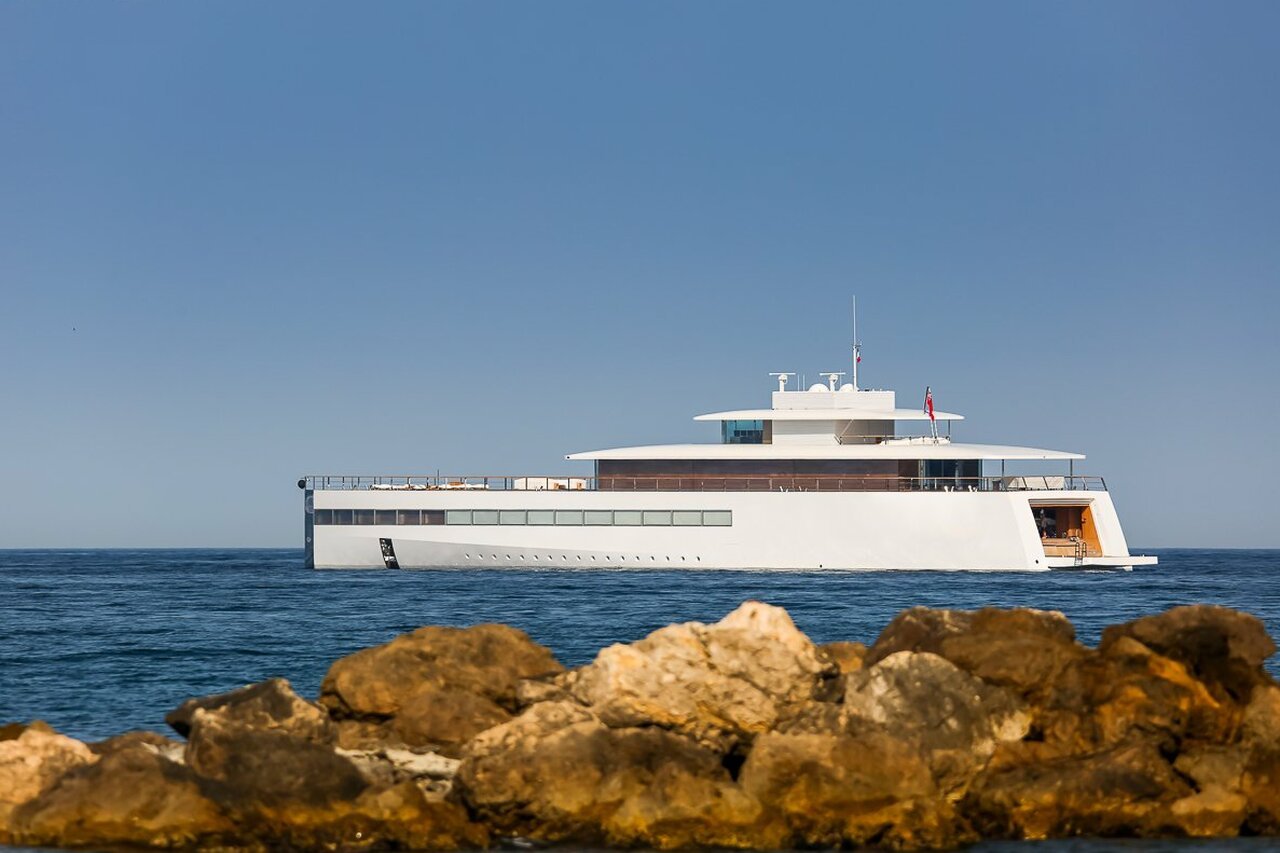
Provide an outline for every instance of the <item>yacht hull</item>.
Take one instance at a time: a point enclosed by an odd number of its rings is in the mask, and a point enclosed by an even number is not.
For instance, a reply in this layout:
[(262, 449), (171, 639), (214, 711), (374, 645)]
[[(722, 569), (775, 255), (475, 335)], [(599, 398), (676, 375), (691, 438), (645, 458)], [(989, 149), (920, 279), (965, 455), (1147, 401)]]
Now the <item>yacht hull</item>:
[[(1057, 568), (1118, 568), (1155, 563), (1155, 558), (1131, 556), (1108, 492), (1054, 491), (811, 492), (429, 491), (320, 490), (307, 493), (308, 560), (315, 568), (486, 569), (521, 568), (729, 570), (1001, 570), (1044, 571)], [(499, 524), (313, 524), (313, 509), (474, 511), (549, 510), (679, 511), (732, 512), (729, 526), (622, 526)], [(1035, 507), (1050, 503), (1088, 507), (1099, 553), (1074, 555), (1047, 554), (1035, 518)]]

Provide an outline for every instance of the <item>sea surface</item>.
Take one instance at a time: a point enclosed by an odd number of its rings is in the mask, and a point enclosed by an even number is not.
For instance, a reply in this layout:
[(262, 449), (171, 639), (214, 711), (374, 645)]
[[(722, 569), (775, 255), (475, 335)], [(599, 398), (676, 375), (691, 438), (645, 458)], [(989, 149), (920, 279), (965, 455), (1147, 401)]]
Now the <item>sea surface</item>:
[[(747, 598), (787, 607), (799, 627), (816, 641), (853, 640), (870, 643), (897, 612), (914, 605), (941, 607), (1024, 606), (1061, 610), (1072, 619), (1082, 642), (1095, 644), (1105, 626), (1186, 603), (1219, 603), (1254, 613), (1280, 639), (1280, 550), (1134, 550), (1159, 556), (1161, 565), (1128, 571), (988, 572), (817, 572), (813, 573), (517, 570), (311, 570), (304, 568), (301, 550), (0, 550), (0, 721), (43, 719), (64, 733), (90, 741), (136, 727), (164, 731), (163, 715), (189, 696), (219, 692), (274, 676), (287, 677), (302, 694), (314, 696), (327, 667), (334, 659), (426, 624), (466, 625), (493, 620), (515, 625), (552, 649), (566, 666), (584, 663), (606, 644), (634, 640), (663, 625), (686, 620), (715, 621)], [(1064, 842), (1034, 846), (1046, 853), (1111, 851), (1246, 851), (1280, 848), (1275, 839), (1231, 842)], [(1025, 849), (1028, 845), (989, 844), (983, 850)], [(1271, 659), (1269, 668), (1280, 677), (1280, 660)]]

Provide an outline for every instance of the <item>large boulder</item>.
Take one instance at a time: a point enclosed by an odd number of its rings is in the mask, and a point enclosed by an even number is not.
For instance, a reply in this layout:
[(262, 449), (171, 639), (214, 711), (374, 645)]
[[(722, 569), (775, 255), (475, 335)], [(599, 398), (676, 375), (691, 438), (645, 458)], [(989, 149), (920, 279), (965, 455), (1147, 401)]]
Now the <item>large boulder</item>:
[(84, 743), (56, 733), (44, 723), (7, 727), (15, 736), (0, 741), (0, 843), (2, 843), (10, 815), (19, 806), (34, 799), (70, 770), (94, 763), (98, 758)]
[(601, 651), (593, 662), (572, 675), (571, 692), (574, 698), (591, 709), (602, 722), (611, 727), (659, 726), (722, 749), (771, 729), (791, 708), (808, 702), (838, 670), (818, 652), (813, 643), (797, 629), (784, 609), (749, 601), (712, 626), (694, 622), (665, 627), (630, 645), (616, 644)]
[(467, 741), (482, 731), (510, 720), (513, 716), (489, 698), (469, 690), (445, 685), (428, 684), (406, 699), (391, 725), (391, 730), (398, 740), (411, 747), (426, 746), (436, 747), (447, 753), (454, 753)]
[(165, 716), (165, 722), (184, 738), (190, 735), (195, 713), (199, 711), (227, 722), (251, 728), (281, 731), (321, 743), (333, 741), (334, 733), (327, 712), (321, 707), (300, 697), (293, 691), (289, 682), (282, 678), (275, 678), (247, 686), (226, 693), (189, 699)]
[(1276, 647), (1261, 621), (1250, 614), (1224, 607), (1209, 605), (1187, 605), (1173, 608), (1161, 614), (1145, 617), (1105, 629), (1098, 650), (1104, 652), (1125, 638), (1131, 638), (1160, 654), (1184, 664), (1197, 678), (1206, 683), (1218, 698), (1248, 703), (1255, 686), (1273, 683), (1262, 669), (1263, 662), (1276, 652)]
[(1159, 654), (1129, 636), (1111, 641), (1103, 651), (1090, 654), (1071, 664), (1055, 679), (1036, 711), (1036, 737), (1031, 754), (1038, 759), (1085, 754), (1107, 749), (1134, 738), (1150, 740), (1171, 753), (1184, 738), (1211, 743), (1225, 743), (1240, 729), (1242, 710), (1233, 703), (1220, 701), (1181, 663)]
[(1086, 756), (989, 771), (976, 779), (962, 802), (962, 811), (984, 837), (1031, 839), (1078, 836), (1140, 837), (1181, 833), (1171, 813), (1172, 804), (1194, 794), (1184, 779), (1165, 761), (1156, 747), (1148, 742), (1135, 742)]
[(882, 632), (867, 654), (864, 665), (870, 666), (900, 651), (928, 652), (944, 657), (962, 669), (992, 683), (1010, 687), (1026, 694), (1033, 694), (1087, 651), (1075, 641), (1074, 627), (1061, 612), (1053, 611), (986, 608), (976, 611), (948, 610), (914, 607), (899, 614)]
[(747, 847), (776, 846), (782, 838), (762, 827), (760, 805), (735, 784), (719, 755), (682, 736), (659, 728), (610, 728), (583, 707), (566, 701), (537, 704), (513, 721), (480, 734), (466, 746), (454, 788), (470, 810), (498, 832), (549, 841), (663, 848), (699, 846)]
[(191, 770), (141, 746), (109, 752), (96, 762), (83, 764), (62, 776), (52, 788), (13, 811), (11, 843), (27, 846), (82, 847), (130, 846), (135, 847), (190, 847), (202, 844), (221, 844), (236, 836), (236, 828), (222, 808), (208, 796)]
[(276, 807), (322, 808), (336, 802), (353, 800), (370, 785), (353, 761), (336, 753), (333, 748), (280, 730), (250, 728), (224, 719), (215, 712), (197, 710), (191, 718), (191, 729), (186, 751), (186, 764), (200, 776), (215, 783), (219, 798), (247, 812)]
[(320, 702), (335, 718), (377, 721), (396, 717), (425, 687), (448, 688), (473, 694), (514, 713), (518, 708), (516, 689), (522, 680), (564, 671), (549, 650), (531, 640), (523, 631), (504, 625), (484, 624), (468, 628), (426, 627), (398, 637), (386, 644), (360, 651), (334, 662), (322, 682)]
[(844, 712), (848, 717), (851, 730), (862, 728), (861, 723), (872, 723), (897, 740), (920, 749), (940, 789), (952, 798), (961, 794), (972, 776), (984, 768), (1000, 744), (1020, 741), (1030, 730), (1032, 716), (1012, 691), (988, 683), (962, 670), (944, 658), (928, 652), (901, 651), (884, 658), (869, 668), (849, 677), (844, 698)]
[(947, 848), (972, 839), (969, 832), (937, 790), (916, 746), (875, 730), (865, 730), (854, 735), (809, 733), (797, 734), (767, 733), (756, 738), (739, 777), (742, 789), (760, 803), (775, 834), (781, 834), (784, 846), (836, 848), (874, 844), (902, 848)]

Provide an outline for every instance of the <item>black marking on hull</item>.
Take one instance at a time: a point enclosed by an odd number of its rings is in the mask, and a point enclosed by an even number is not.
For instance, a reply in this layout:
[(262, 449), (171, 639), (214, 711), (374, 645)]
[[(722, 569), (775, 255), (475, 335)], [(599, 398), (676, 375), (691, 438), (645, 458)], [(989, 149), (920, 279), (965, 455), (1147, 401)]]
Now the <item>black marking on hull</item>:
[(398, 569), (399, 565), (395, 554), (392, 540), (389, 538), (380, 538), (380, 546), (385, 567), (389, 569)]

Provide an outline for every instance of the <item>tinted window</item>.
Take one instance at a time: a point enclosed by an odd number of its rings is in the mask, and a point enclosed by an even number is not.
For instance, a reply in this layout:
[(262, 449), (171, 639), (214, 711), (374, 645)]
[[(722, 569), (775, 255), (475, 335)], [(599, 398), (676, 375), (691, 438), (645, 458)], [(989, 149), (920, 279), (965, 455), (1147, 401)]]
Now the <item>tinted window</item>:
[(396, 524), (396, 510), (375, 510), (375, 523), (379, 525), (391, 525)]
[(370, 509), (358, 509), (354, 511), (355, 515), (355, 524), (360, 525), (372, 525), (374, 522), (374, 510)]
[(317, 509), (314, 514), (314, 524), (319, 525), (327, 525), (332, 524), (332, 510), (325, 509), (321, 510)]
[(396, 523), (399, 525), (416, 525), (420, 523), (419, 510), (400, 510), (396, 512)]

